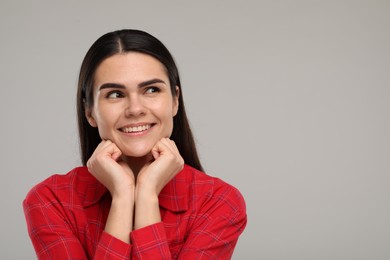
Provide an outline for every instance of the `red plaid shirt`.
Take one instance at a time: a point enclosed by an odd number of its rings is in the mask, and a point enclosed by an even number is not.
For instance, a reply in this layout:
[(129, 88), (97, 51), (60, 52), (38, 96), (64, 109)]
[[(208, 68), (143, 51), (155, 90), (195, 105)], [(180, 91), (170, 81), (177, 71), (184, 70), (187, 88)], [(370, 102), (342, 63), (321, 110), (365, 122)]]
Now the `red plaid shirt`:
[(211, 177), (189, 166), (185, 165), (184, 169), (162, 190), (159, 196), (159, 200), (162, 222), (133, 231), (129, 234), (131, 244), (126, 243), (103, 231), (110, 208), (111, 198), (107, 189), (94, 178), (88, 171), (86, 167), (75, 168), (66, 175), (54, 175), (34, 187), (28, 194), (23, 203), (29, 233), (37, 255), (39, 259), (230, 259), (239, 236), (243, 231), (247, 222), (245, 202), (238, 190), (217, 178)]

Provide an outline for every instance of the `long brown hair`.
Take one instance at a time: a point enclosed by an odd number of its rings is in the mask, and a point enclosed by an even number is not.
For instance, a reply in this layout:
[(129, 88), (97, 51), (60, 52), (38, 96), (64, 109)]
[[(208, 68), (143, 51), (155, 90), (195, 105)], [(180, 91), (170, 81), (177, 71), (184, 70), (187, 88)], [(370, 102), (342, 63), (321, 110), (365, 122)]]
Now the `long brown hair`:
[(185, 163), (199, 170), (203, 171), (196, 148), (193, 136), (187, 117), (183, 100), (183, 92), (181, 86), (178, 70), (172, 56), (166, 47), (158, 39), (143, 31), (126, 29), (107, 33), (95, 41), (86, 54), (82, 63), (79, 76), (77, 95), (77, 106), (78, 124), (81, 158), (83, 165), (85, 165), (97, 146), (101, 141), (97, 128), (90, 126), (85, 115), (85, 109), (90, 108), (93, 104), (93, 94), (94, 74), (97, 68), (103, 60), (118, 53), (135, 52), (139, 52), (150, 55), (160, 61), (166, 68), (170, 83), (171, 92), (174, 97), (176, 94), (176, 85), (179, 89), (179, 106), (177, 114), (173, 119), (173, 131), (170, 138), (175, 142), (181, 155), (184, 159)]

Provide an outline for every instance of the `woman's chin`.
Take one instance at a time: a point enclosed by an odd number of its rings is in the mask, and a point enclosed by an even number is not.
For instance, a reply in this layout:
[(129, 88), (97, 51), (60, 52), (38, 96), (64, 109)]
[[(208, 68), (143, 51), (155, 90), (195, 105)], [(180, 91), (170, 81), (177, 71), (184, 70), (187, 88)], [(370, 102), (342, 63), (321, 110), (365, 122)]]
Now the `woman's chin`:
[(139, 151), (129, 150), (125, 150), (127, 149), (123, 150), (122, 151), (122, 156), (128, 157), (136, 159), (137, 158), (141, 159), (150, 156), (150, 157), (152, 156), (151, 151), (151, 149), (146, 149), (143, 151), (137, 150)]
[(153, 148), (153, 144), (149, 143), (130, 143), (132, 144), (122, 143), (118, 142), (117, 145), (120, 150), (121, 150), (122, 154), (122, 156), (137, 159), (137, 158), (142, 159), (147, 156), (151, 156), (151, 152)]

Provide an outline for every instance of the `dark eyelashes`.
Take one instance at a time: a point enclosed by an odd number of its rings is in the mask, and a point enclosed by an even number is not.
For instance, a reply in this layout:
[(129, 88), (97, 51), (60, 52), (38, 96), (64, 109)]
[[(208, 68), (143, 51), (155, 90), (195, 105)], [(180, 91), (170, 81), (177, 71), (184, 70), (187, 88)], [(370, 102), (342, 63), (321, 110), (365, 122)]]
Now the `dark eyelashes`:
[(151, 87), (147, 87), (145, 91), (145, 92), (149, 92), (152, 91), (152, 93), (159, 92), (162, 90), (158, 87), (154, 86), (149, 86)]
[[(113, 90), (115, 91), (111, 91), (106, 94), (106, 98), (117, 98), (124, 97), (124, 95), (121, 91), (117, 90)], [(115, 96), (111, 96), (113, 95), (115, 94)]]

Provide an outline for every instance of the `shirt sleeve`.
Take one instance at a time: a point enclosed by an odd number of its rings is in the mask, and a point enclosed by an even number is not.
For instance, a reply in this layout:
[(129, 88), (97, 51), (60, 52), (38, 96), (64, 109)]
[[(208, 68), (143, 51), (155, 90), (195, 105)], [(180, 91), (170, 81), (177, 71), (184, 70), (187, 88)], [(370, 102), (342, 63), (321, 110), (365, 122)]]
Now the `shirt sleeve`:
[(162, 222), (147, 226), (143, 228), (132, 231), (130, 237), (133, 246), (132, 259), (172, 259), (171, 255), (165, 230), (164, 225)]
[(94, 257), (94, 259), (131, 259), (131, 252), (132, 246), (114, 237), (107, 233), (108, 232), (103, 231), (96, 251)]
[(232, 190), (218, 194), (214, 194), (207, 206), (205, 210), (200, 212), (193, 226), (179, 255), (178, 259), (231, 259), (235, 247), (239, 237), (244, 230), (247, 223), (247, 219), (245, 202), (239, 191), (233, 188)]
[(215, 194), (197, 215), (193, 225), (188, 231), (188, 236), (178, 256), (171, 255), (164, 226), (162, 222), (142, 228), (142, 229), (132, 231), (130, 236), (133, 246), (132, 259), (182, 259), (186, 260), (191, 259), (221, 259), (219, 260), (231, 259), (236, 244), (247, 223), (246, 208), (244, 200), (241, 194), (233, 188), (220, 194)]
[(23, 206), (30, 238), (35, 249), (38, 259), (130, 259), (131, 253), (131, 245), (117, 239), (104, 232), (102, 234), (96, 248), (96, 252), (88, 252), (87, 247), (80, 242), (79, 236), (82, 235), (86, 236), (86, 234), (79, 234), (80, 230), (73, 223), (71, 224), (67, 215), (70, 214), (58, 200), (49, 188), (41, 186), (39, 189), (35, 188), (29, 193), (23, 202)]

